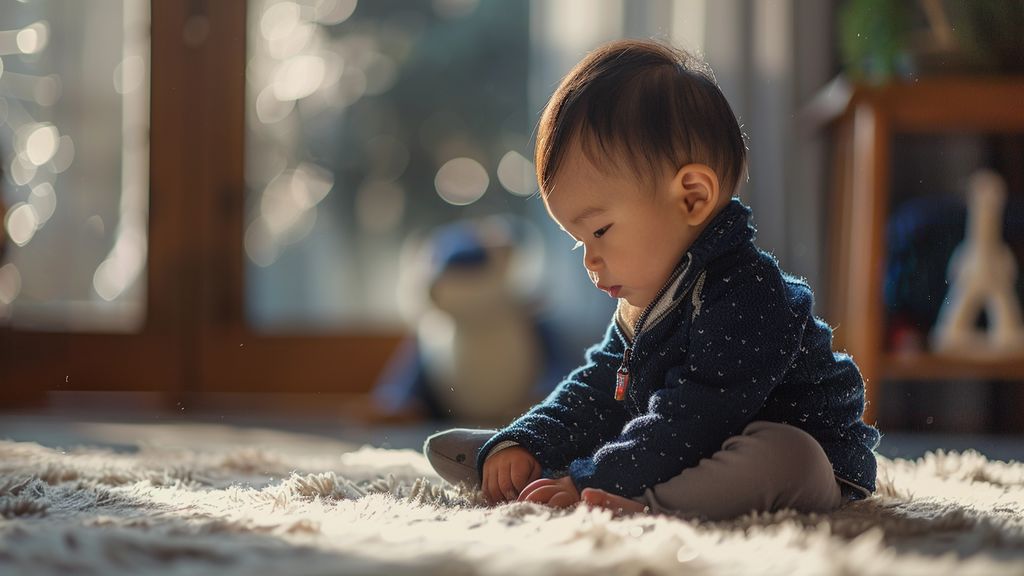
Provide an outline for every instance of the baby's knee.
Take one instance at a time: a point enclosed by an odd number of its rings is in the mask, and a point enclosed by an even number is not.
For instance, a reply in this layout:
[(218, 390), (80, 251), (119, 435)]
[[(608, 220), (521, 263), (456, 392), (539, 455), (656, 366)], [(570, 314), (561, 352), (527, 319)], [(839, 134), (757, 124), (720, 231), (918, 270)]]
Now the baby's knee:
[(785, 459), (787, 467), (795, 473), (804, 475), (811, 473), (826, 478), (830, 481), (834, 481), (832, 466), (819, 442), (812, 436), (804, 430), (791, 426), (786, 426), (785, 435), (782, 445), (787, 455)]
[[(784, 461), (786, 467), (795, 465), (802, 467), (829, 462), (819, 442), (807, 432), (795, 426), (775, 422), (757, 421), (747, 426), (743, 434), (756, 442), (760, 449), (775, 456), (774, 461)], [(776, 457), (783, 455), (783, 459)]]
[(773, 508), (791, 507), (807, 511), (826, 511), (838, 506), (838, 489), (831, 463), (818, 441), (806, 431), (786, 424), (767, 423), (751, 432), (760, 444), (759, 448), (771, 456), (766, 459), (763, 477), (772, 483), (775, 495)]

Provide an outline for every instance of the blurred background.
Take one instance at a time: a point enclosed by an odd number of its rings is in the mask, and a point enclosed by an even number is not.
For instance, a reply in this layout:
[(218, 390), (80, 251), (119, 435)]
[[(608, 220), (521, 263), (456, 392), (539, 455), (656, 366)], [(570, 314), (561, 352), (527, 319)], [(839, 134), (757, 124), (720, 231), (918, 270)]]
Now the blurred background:
[[(981, 168), (996, 171), (1006, 186), (1001, 235), (1020, 266), (1024, 236), (1024, 2), (1009, 0), (887, 2), (883, 0), (93, 0), (0, 0), (0, 151), (3, 246), (0, 282), (0, 420), (25, 423), (40, 415), (93, 413), (109, 418), (279, 418), (287, 422), (501, 424), (547, 392), (604, 331), (614, 302), (590, 287), (570, 240), (549, 221), (536, 192), (531, 140), (541, 109), (561, 78), (587, 51), (608, 40), (626, 37), (661, 39), (707, 58), (750, 140), (750, 178), (741, 196), (753, 208), (760, 245), (817, 291), (816, 312), (836, 329), (836, 348), (852, 353), (869, 383), (869, 419), (887, 432), (943, 433), (950, 446), (1024, 432), (1024, 346), (939, 353), (929, 344), (949, 292), (948, 262), (966, 234), (969, 177)], [(997, 322), (981, 312), (974, 323), (980, 331)], [(1024, 291), (1024, 281), (1014, 276), (1016, 302)]]

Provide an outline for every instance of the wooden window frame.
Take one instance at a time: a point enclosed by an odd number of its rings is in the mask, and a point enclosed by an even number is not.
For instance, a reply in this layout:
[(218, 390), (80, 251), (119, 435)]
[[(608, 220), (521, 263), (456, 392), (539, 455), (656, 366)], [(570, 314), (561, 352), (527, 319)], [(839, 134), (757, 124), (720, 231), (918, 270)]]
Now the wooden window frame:
[(253, 331), (244, 318), (245, 84), (247, 13), (246, 0), (191, 0), (187, 2), (152, 2), (150, 189), (146, 319), (141, 332), (130, 334), (39, 332), (0, 327), (0, 380), (6, 391), (0, 407), (43, 403), (50, 390), (160, 392), (169, 408), (183, 401), (199, 406), (218, 394), (294, 394), (307, 396), (320, 405), (334, 407), (368, 391), (402, 337), (397, 333), (376, 333), (266, 335)]

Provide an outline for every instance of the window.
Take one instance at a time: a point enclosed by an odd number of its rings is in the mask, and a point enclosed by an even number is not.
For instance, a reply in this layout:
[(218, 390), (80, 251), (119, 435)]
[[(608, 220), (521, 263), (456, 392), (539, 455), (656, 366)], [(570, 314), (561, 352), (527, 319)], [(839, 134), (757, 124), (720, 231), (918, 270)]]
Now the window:
[(0, 5), (0, 153), (6, 175), (1, 187), (8, 210), (3, 229), (9, 244), (8, 262), (0, 267), (0, 316), (14, 326), (48, 330), (136, 332), (145, 319), (148, 211), (149, 49), (149, 5), (143, 0), (106, 0), (91, 3), (7, 2)]
[(337, 0), (302, 3), (280, 0), (253, 0), (249, 2), (246, 102), (246, 186), (245, 247), (246, 321), (262, 332), (397, 328), (399, 317), (394, 287), (400, 283), (400, 255), (404, 244), (446, 221), (498, 213), (523, 214), (536, 187), (528, 150), (532, 118), (527, 114), (529, 2), (450, 0), (431, 2)]
[[(3, 74), (0, 78), (0, 147), (6, 155), (5, 199), (11, 209), (4, 228), (18, 240), (0, 274), (0, 383), (34, 401), (55, 390), (135, 390), (159, 392), (167, 406), (187, 406), (201, 398), (214, 406), (218, 397), (234, 404), (249, 393), (293, 393), (328, 407), (370, 388), (403, 335), (393, 288), (402, 282), (399, 259), (406, 245), (448, 221), (509, 212), (535, 222), (558, 259), (544, 269), (550, 301), (586, 344), (607, 323), (609, 301), (591, 290), (562, 234), (548, 225), (535, 192), (529, 140), (538, 114), (557, 78), (598, 41), (620, 34), (622, 10), (592, 11), (584, 1), (553, 5), (541, 2), (353, 0), (148, 2), (136, 0), (61, 3), (38, 0), (0, 6)], [(12, 97), (10, 82), (37, 76), (44, 101)], [(32, 114), (32, 143), (15, 133), (21, 107)], [(585, 19), (569, 38), (562, 34), (560, 10)], [(35, 37), (35, 55), (17, 49), (20, 32), (24, 43)], [(52, 79), (59, 88), (52, 102), (44, 98)]]

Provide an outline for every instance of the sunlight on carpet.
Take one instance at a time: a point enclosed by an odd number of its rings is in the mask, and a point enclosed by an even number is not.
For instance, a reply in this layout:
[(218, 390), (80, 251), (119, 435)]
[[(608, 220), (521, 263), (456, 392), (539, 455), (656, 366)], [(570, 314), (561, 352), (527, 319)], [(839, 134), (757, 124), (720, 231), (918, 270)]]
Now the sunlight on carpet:
[(357, 448), (333, 441), (274, 441), (271, 436), (230, 436), (218, 443), (142, 442), (137, 452), (88, 447), (60, 450), (24, 442), (0, 442), (0, 572), (5, 574), (118, 573), (188, 574), (214, 571), (219, 574), (338, 573), (389, 574), (747, 574), (964, 574), (1024, 574), (1024, 464), (994, 462), (977, 453), (931, 453), (916, 461), (880, 459), (879, 494), (829, 515), (804, 515), (788, 511), (748, 516), (726, 523), (705, 523), (642, 515), (614, 519), (607, 511), (582, 508), (561, 512), (528, 503), (484, 508), (475, 492), (443, 483), (416, 451)]

